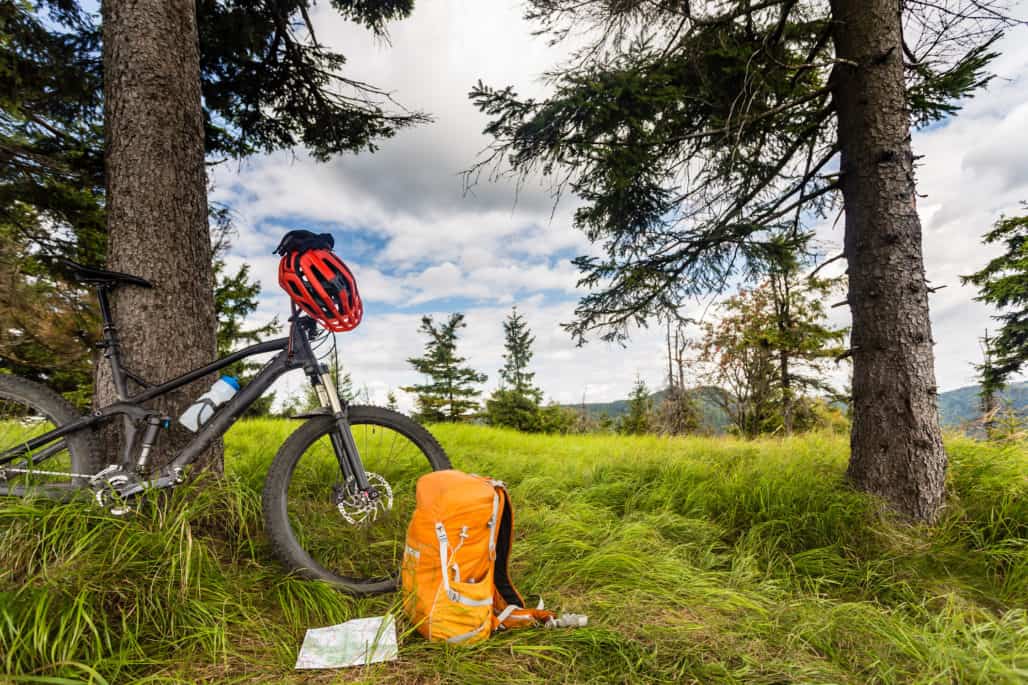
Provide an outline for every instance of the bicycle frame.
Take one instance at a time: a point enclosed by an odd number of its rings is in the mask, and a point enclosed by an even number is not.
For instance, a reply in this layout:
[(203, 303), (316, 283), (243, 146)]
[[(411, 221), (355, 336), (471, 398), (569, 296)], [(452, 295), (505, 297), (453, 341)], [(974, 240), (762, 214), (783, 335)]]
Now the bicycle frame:
[[(218, 409), (171, 462), (161, 468), (156, 479), (149, 481), (148, 486), (165, 487), (182, 482), (184, 469), (192, 463), (218, 438), (284, 373), (303, 367), (323, 403), (336, 419), (338, 429), (330, 435), (341, 468), (347, 481), (353, 480), (357, 488), (366, 491), (370, 488), (349, 427), (345, 402), (341, 402), (327, 369), (320, 365), (311, 348), (310, 339), (317, 324), (310, 318), (293, 313), (289, 336), (253, 345), (161, 384), (152, 386), (122, 366), (116, 328), (113, 322), (107, 296), (110, 285), (102, 285), (97, 287), (104, 327), (104, 356), (109, 360), (117, 396), (119, 401), (72, 422), (29, 440), (0, 454), (0, 469), (21, 456), (32, 466), (42, 463), (62, 450), (64, 436), (99, 425), (119, 416), (123, 417), (125, 428), (124, 452), (119, 466), (139, 476), (146, 475), (150, 450), (162, 425), (166, 428), (172, 417), (163, 417), (143, 404), (249, 357), (277, 351), (252, 380)], [(9, 485), (0, 477), (0, 495), (23, 494), (21, 485)], [(128, 378), (145, 387), (139, 394), (129, 397), (126, 390)], [(55, 441), (59, 441), (33, 454), (37, 450)]]

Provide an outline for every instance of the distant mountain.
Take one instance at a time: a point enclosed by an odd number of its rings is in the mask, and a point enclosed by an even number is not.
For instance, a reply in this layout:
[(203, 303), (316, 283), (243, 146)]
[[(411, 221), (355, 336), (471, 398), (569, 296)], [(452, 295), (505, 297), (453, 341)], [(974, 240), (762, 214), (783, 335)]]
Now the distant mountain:
[[(714, 400), (714, 396), (720, 391), (714, 387), (700, 387), (690, 391), (697, 401), (702, 415), (704, 424), (717, 432), (723, 432), (729, 424), (728, 417)], [(587, 412), (593, 419), (607, 413), (612, 419), (627, 414), (629, 401), (625, 399), (606, 403), (588, 403), (584, 405)], [(654, 408), (658, 407), (663, 401), (667, 391), (661, 390), (649, 395)], [(567, 405), (574, 409), (581, 409), (582, 405)]]
[[(938, 396), (941, 423), (945, 426), (959, 426), (978, 419), (980, 415), (978, 395), (979, 386), (974, 385), (942, 393)], [(706, 424), (718, 431), (723, 431), (728, 424), (728, 419), (723, 410), (714, 402), (713, 398), (718, 389), (711, 387), (701, 387), (692, 391), (697, 397)], [(1002, 395), (1002, 401), (1008, 402), (1010, 406), (1021, 414), (1028, 415), (1028, 381), (1010, 384)], [(628, 408), (628, 399), (605, 403), (588, 403), (584, 405), (588, 414), (593, 417), (598, 417), (605, 413), (613, 418), (627, 414)], [(654, 407), (659, 406), (667, 391), (661, 390), (650, 395)], [(568, 405), (578, 410), (582, 405)]]
[[(958, 426), (979, 418), (980, 414), (978, 393), (980, 385), (973, 385), (942, 393), (938, 397), (941, 423), (945, 426)], [(1028, 380), (1010, 384), (1002, 394), (1001, 401), (1009, 403), (1010, 407), (1022, 415), (1028, 414)]]

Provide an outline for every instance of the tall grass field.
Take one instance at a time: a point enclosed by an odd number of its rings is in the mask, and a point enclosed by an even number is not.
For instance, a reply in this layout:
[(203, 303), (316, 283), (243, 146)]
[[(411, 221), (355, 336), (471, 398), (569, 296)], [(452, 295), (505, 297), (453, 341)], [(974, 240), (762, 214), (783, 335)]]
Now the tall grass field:
[(946, 442), (951, 461), (949, 506), (942, 522), (933, 528), (914, 528), (891, 521), (872, 500), (844, 485), (848, 438), (830, 433), (750, 442), (733, 439), (532, 436), (475, 426), (432, 426), (456, 467), (506, 481), (515, 504), (514, 579), (532, 603), (541, 594), (548, 608), (589, 615), (588, 628), (510, 631), (470, 648), (428, 643), (401, 621), (399, 661), (362, 668), (306, 672), (292, 670), (305, 629), (397, 610), (396, 594), (358, 600), (324, 585), (288, 577), (272, 557), (260, 519), (260, 489), (274, 450), (298, 424), (279, 419), (239, 423), (226, 438), (226, 482), (205, 488), (176, 489), (168, 501), (119, 519), (85, 503), (58, 505), (37, 501), (0, 500), (0, 683), (1000, 683), (1028, 683), (1028, 448), (1023, 444), (985, 444), (952, 435)]

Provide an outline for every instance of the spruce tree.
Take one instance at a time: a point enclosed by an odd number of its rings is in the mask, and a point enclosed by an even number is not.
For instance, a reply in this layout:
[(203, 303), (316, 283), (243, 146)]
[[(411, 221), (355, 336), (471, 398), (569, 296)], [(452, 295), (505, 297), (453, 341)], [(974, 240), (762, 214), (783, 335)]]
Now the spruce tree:
[(641, 377), (637, 377), (628, 401), (628, 413), (622, 418), (620, 431), (629, 435), (641, 435), (650, 432), (652, 407), (652, 402), (649, 391), (645, 382)]
[(533, 385), (534, 373), (527, 369), (533, 355), (532, 346), (535, 340), (524, 318), (514, 306), (503, 324), (505, 339), (504, 365), (499, 372), (502, 383), (518, 394), (532, 399), (538, 404), (542, 399), (542, 391)]
[(515, 306), (503, 324), (505, 339), (504, 365), (499, 371), (501, 385), (486, 402), (487, 419), (490, 424), (509, 427), (528, 432), (539, 431), (541, 426), (539, 413), (542, 393), (533, 383), (534, 373), (527, 369), (533, 355), (532, 346), (534, 339), (524, 319)]
[[(214, 292), (215, 308), (218, 323), (217, 332), (217, 350), (219, 356), (223, 356), (247, 344), (252, 344), (278, 333), (281, 329), (277, 316), (263, 326), (251, 327), (247, 325), (247, 318), (256, 311), (262, 286), (261, 282), (251, 279), (250, 264), (244, 263), (233, 273), (228, 270), (226, 258), (237, 232), (232, 222), (232, 214), (228, 207), (219, 205), (212, 207), (210, 214), (212, 238), (212, 269), (215, 280)], [(232, 368), (244, 376), (260, 367), (262, 363), (245, 360)]]
[(1001, 325), (998, 333), (988, 341), (988, 363), (979, 367), (983, 394), (994, 395), (1001, 390), (1009, 377), (1019, 372), (1028, 365), (1028, 215), (1017, 217), (1002, 217), (984, 237), (985, 244), (1002, 244), (1005, 248), (1004, 253), (990, 261), (983, 269), (961, 280), (979, 287), (978, 301), (984, 302), (1000, 309), (1001, 313), (994, 317)]
[[(216, 343), (218, 356), (223, 357), (246, 345), (256, 343), (280, 331), (277, 317), (263, 326), (246, 326), (246, 320), (257, 308), (261, 285), (259, 281), (251, 280), (249, 264), (243, 263), (234, 274), (228, 271), (224, 256), (230, 245), (228, 237), (231, 231), (226, 212), (225, 223), (216, 227), (216, 232), (222, 239), (216, 239), (214, 249), (213, 275), (215, 280), (214, 300), (217, 323)], [(246, 385), (264, 364), (251, 360), (242, 360), (225, 370)], [(275, 396), (275, 392), (267, 392), (247, 409), (246, 416), (252, 417), (269, 415)]]
[(466, 326), (463, 313), (453, 313), (445, 323), (437, 325), (429, 315), (422, 318), (420, 329), (427, 337), (424, 356), (408, 359), (409, 364), (428, 378), (426, 383), (402, 387), (404, 391), (416, 394), (417, 411), (416, 416), (422, 422), (454, 422), (462, 420), (480, 407), (476, 399), (482, 392), (473, 386), (486, 382), (487, 376), (463, 365), (467, 360), (457, 354), (458, 331)]

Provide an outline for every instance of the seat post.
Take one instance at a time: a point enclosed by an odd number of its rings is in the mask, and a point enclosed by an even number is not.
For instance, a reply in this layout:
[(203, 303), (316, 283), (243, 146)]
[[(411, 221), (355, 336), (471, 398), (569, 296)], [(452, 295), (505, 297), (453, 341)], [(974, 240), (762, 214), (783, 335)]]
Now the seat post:
[(109, 302), (108, 294), (109, 286), (105, 284), (97, 284), (96, 289), (101, 315), (103, 321), (105, 338), (109, 329), (114, 329), (113, 319)]
[(108, 359), (112, 373), (112, 378), (119, 401), (127, 399), (127, 390), (124, 370), (121, 365), (119, 341), (117, 335), (117, 328), (114, 322), (108, 296), (110, 288), (110, 284), (100, 283), (96, 288), (103, 325), (103, 342), (101, 346), (104, 350), (104, 357)]

